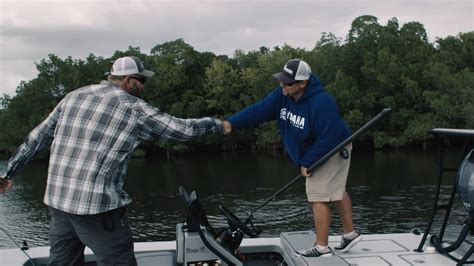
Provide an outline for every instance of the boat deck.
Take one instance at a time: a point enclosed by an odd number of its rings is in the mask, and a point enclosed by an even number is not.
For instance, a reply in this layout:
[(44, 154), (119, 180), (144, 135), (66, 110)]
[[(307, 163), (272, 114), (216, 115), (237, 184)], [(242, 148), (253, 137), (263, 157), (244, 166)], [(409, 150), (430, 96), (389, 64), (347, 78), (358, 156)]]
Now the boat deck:
[[(322, 265), (326, 264), (349, 265), (422, 265), (456, 265), (454, 261), (436, 251), (433, 247), (425, 246), (424, 252), (419, 252), (413, 251), (417, 248), (422, 236), (408, 233), (402, 234), (392, 234), (364, 235), (362, 240), (346, 253), (336, 254), (338, 256), (323, 258), (309, 258), (302, 259), (293, 255), (291, 259), (295, 262), (295, 265)], [(307, 248), (313, 244), (315, 237), (314, 232), (310, 231), (303, 231), (299, 232), (282, 233), (281, 238), (282, 246), (286, 253), (292, 254), (297, 250)], [(338, 245), (340, 241), (340, 236), (330, 237), (329, 245), (333, 248)], [(327, 260), (323, 263), (322, 259)]]
[[(331, 257), (319, 258), (303, 258), (293, 255), (296, 250), (310, 247), (314, 241), (315, 235), (313, 231), (282, 232), (280, 237), (270, 238), (244, 238), (240, 249), (242, 254), (269, 253), (279, 253), (287, 265), (457, 265), (454, 261), (438, 252), (431, 246), (425, 244), (424, 252), (414, 252), (423, 236), (411, 233), (391, 234), (363, 235), (363, 239), (348, 252)], [(176, 241), (160, 241), (158, 242), (144, 242), (135, 244), (135, 248), (138, 265), (176, 265)], [(49, 247), (35, 247), (24, 251), (30, 256), (31, 260), (19, 249), (0, 250), (0, 265), (46, 265), (49, 252)], [(95, 265), (95, 258), (91, 250), (86, 249), (86, 265)], [(450, 254), (456, 257), (460, 257), (472, 244), (467, 242), (456, 252)], [(330, 236), (329, 244), (332, 248), (340, 243), (340, 236)], [(269, 265), (253, 261), (243, 265)], [(472, 255), (470, 260), (474, 259)]]

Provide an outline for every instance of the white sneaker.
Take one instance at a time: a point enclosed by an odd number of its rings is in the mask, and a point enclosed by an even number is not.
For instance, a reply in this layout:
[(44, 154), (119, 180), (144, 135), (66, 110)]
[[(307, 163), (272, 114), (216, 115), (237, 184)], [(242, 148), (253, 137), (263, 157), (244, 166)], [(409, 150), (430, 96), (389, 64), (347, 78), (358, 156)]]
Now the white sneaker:
[(341, 242), (339, 246), (337, 246), (334, 248), (336, 252), (343, 253), (347, 252), (350, 249), (354, 246), (361, 240), (362, 240), (362, 235), (357, 232), (355, 232), (356, 236), (351, 239), (344, 238), (343, 235), (341, 238)]
[(331, 248), (328, 247), (328, 250), (325, 252), (321, 252), (315, 247), (317, 246), (313, 246), (312, 248), (301, 250), (295, 252), (295, 255), (305, 257), (328, 257), (333, 256), (333, 252)]

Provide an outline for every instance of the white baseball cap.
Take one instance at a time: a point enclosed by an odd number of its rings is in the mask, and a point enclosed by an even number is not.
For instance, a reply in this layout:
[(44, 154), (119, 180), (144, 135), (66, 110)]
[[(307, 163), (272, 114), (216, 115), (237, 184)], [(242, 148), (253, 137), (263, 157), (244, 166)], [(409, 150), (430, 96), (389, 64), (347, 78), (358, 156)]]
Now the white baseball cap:
[(122, 57), (117, 59), (113, 64), (111, 70), (111, 74), (115, 76), (116, 76), (139, 75), (145, 77), (151, 77), (156, 73), (152, 72), (154, 71), (146, 70), (141, 60), (138, 58), (134, 56), (125, 56), (127, 57)]

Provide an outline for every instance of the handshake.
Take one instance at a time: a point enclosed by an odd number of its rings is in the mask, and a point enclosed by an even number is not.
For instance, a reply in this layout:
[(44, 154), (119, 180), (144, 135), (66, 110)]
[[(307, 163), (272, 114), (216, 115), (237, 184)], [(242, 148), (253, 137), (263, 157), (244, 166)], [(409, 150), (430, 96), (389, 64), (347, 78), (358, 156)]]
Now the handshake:
[(226, 134), (230, 134), (232, 131), (232, 125), (229, 121), (225, 120), (221, 121), (223, 122), (223, 133)]

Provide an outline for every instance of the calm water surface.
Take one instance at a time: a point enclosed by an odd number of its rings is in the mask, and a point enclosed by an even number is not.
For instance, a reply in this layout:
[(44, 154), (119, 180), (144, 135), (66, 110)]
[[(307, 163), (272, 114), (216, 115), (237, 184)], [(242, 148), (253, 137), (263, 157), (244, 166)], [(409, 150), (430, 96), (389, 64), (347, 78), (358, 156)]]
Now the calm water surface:
[[(298, 170), (284, 154), (271, 154), (239, 153), (237, 154), (201, 154), (197, 156), (174, 157), (168, 160), (162, 158), (148, 159), (133, 159), (130, 163), (126, 189), (134, 200), (129, 209), (129, 216), (136, 241), (174, 240), (175, 224), (185, 220), (184, 206), (178, 194), (178, 187), (183, 184), (189, 191), (196, 190), (211, 223), (216, 227), (224, 227), (225, 221), (218, 211), (218, 205), (223, 205), (242, 218), (298, 174)], [(354, 150), (348, 182), (348, 188), (354, 207), (354, 222), (359, 231), (367, 234), (408, 232), (414, 228), (424, 228), (431, 211), (435, 191), (437, 155), (435, 151), (408, 151), (370, 152)], [(22, 170), (16, 179), (13, 191), (0, 196), (0, 225), (18, 244), (27, 239), (30, 246), (41, 246), (48, 245), (48, 212), (42, 201), (45, 188), (47, 162), (32, 162)], [(263, 232), (261, 236), (277, 236), (283, 231), (307, 230), (313, 228), (313, 220), (304, 194), (304, 182), (300, 181), (277, 199), (255, 213), (255, 220)], [(446, 236), (450, 238), (456, 238), (467, 213), (456, 198), (456, 207), (452, 214)], [(341, 234), (342, 227), (335, 210), (330, 234)], [(0, 248), (15, 246), (7, 235), (0, 230)], [(458, 164), (461, 158), (458, 151), (453, 151), (449, 158), (450, 163)], [(444, 191), (450, 191), (450, 181), (443, 186)], [(5, 158), (0, 164), (0, 170), (6, 166)]]

